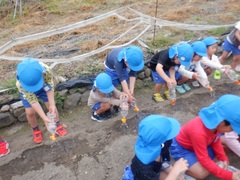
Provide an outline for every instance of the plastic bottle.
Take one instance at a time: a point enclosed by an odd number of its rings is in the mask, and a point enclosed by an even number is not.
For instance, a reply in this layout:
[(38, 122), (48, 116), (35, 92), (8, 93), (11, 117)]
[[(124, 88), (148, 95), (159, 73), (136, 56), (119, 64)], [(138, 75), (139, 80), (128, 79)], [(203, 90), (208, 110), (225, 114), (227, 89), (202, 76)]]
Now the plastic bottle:
[(214, 90), (212, 88), (209, 84), (208, 78), (199, 77), (198, 80), (200, 84), (204, 87), (208, 89), (209, 92), (210, 90), (210, 92)]
[(52, 140), (56, 140), (56, 133), (55, 135), (56, 131), (56, 127), (57, 129), (54, 116), (52, 113), (48, 112), (47, 115), (47, 116), (51, 121), (52, 122), (48, 123), (48, 130), (51, 134), (50, 139)]
[(238, 85), (240, 85), (239, 76), (233, 69), (226, 69), (225, 72), (228, 77)]
[(133, 100), (131, 104), (131, 106), (132, 106), (134, 111), (137, 112), (139, 111), (139, 109), (137, 105), (136, 100)]
[(176, 91), (175, 86), (170, 88), (169, 87), (169, 92), (171, 103), (171, 105), (175, 105), (176, 99)]
[(124, 173), (122, 179), (123, 180), (134, 180), (134, 176), (131, 169), (131, 166), (127, 166), (126, 168), (125, 166)]
[(127, 103), (128, 99), (127, 95), (123, 94), (120, 96), (121, 105), (120, 103), (121, 112), (120, 110), (122, 117), (122, 122), (125, 123), (126, 123), (126, 117), (128, 114), (129, 106), (128, 105), (128, 101)]

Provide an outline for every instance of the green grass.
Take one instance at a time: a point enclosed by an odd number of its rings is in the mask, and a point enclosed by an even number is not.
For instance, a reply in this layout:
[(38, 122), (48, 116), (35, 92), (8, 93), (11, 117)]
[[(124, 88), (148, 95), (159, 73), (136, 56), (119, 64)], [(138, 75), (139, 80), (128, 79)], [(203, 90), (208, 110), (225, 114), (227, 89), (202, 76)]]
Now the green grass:
[(3, 89), (14, 88), (12, 89), (11, 89), (5, 92), (5, 93), (10, 94), (16, 94), (18, 92), (16, 86), (16, 79), (14, 78), (12, 78), (7, 81), (1, 82), (0, 85), (2, 88)]
[(211, 29), (213, 30), (208, 30), (209, 33), (214, 36), (219, 36), (227, 32), (233, 28), (229, 28), (219, 27), (221, 28)]

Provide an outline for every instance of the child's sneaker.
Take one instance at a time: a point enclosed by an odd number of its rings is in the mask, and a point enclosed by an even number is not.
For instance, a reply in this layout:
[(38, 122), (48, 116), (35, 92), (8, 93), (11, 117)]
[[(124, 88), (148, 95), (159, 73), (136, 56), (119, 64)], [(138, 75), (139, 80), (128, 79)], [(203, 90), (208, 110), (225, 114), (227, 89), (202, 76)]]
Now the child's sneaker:
[(160, 93), (155, 93), (154, 95), (153, 93), (152, 99), (156, 102), (161, 102), (165, 100), (161, 97)]
[(239, 64), (235, 67), (235, 71), (240, 72), (240, 64)]
[(219, 70), (215, 70), (214, 75), (214, 79), (218, 80), (221, 79), (221, 72)]
[(0, 142), (0, 157), (7, 155), (10, 151), (9, 146), (9, 144), (5, 141), (7, 140), (3, 140), (3, 142)]
[(167, 97), (165, 98), (169, 100), (170, 99), (170, 95), (168, 90), (164, 92), (164, 96)]
[(42, 143), (43, 139), (41, 130), (34, 130), (33, 133), (34, 138), (34, 142), (37, 144)]
[(186, 92), (186, 91), (183, 87), (182, 85), (178, 85), (174, 88), (178, 91), (177, 92), (182, 94)]
[(112, 114), (110, 109), (106, 111), (103, 113), (103, 117), (104, 116), (108, 119), (112, 117)]
[(115, 115), (118, 115), (120, 112), (120, 107), (115, 105), (114, 107), (113, 105), (113, 111)]
[(192, 89), (186, 84), (182, 84), (182, 86), (186, 91), (190, 91)]
[(199, 85), (198, 81), (192, 81), (192, 86), (195, 87), (200, 87), (200, 83)]
[(106, 119), (107, 118), (101, 115), (99, 115), (95, 112), (93, 112), (91, 118), (93, 120), (99, 122), (104, 122)]
[(56, 133), (60, 136), (64, 136), (68, 133), (64, 127), (62, 126), (64, 125), (59, 125), (56, 130)]

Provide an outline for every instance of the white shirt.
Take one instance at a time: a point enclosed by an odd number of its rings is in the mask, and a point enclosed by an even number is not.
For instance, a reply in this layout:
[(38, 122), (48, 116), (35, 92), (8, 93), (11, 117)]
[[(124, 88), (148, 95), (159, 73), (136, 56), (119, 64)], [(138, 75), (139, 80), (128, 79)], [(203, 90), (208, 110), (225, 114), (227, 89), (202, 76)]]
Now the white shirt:
[(225, 69), (224, 69), (222, 64), (220, 62), (217, 56), (216, 55), (212, 55), (211, 59), (210, 59), (207, 57), (202, 57), (202, 60), (201, 58), (200, 62), (204, 69), (205, 68), (209, 67), (211, 68), (221, 70), (219, 71), (224, 72)]

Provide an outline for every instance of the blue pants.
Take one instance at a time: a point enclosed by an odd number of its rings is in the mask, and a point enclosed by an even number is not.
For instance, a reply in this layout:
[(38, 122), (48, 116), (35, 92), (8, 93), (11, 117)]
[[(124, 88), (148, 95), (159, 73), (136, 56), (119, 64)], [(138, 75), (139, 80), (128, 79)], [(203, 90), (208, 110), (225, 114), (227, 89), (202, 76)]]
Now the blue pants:
[[(165, 81), (157, 72), (152, 70), (152, 77), (155, 83), (158, 84), (164, 84), (165, 82)], [(175, 78), (177, 81), (181, 79), (182, 77), (182, 75), (180, 73), (176, 72), (175, 73)], [(167, 74), (166, 75), (170, 77), (169, 72), (170, 71), (163, 71)]]

